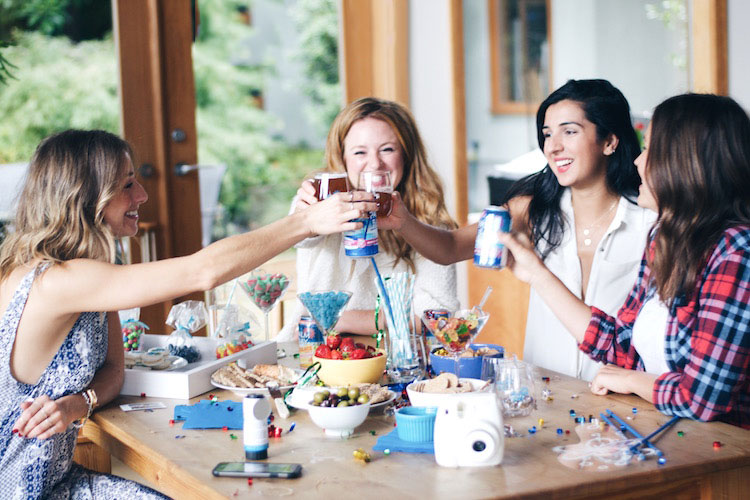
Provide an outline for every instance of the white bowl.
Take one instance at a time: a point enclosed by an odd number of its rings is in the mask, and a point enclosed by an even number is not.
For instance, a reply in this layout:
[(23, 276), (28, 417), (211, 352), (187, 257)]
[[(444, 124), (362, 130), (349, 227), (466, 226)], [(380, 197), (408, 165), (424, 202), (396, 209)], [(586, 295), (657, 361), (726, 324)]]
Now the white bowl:
[(461, 384), (469, 383), (473, 389), (473, 392), (455, 393), (430, 393), (420, 392), (414, 389), (426, 381), (413, 382), (406, 387), (407, 395), (412, 406), (423, 407), (438, 407), (444, 402), (452, 399), (461, 398), (472, 397), (477, 394), (491, 390), (489, 384), (485, 381), (480, 379), (462, 378), (460, 380)]
[(332, 437), (346, 438), (352, 435), (355, 428), (365, 421), (368, 415), (370, 408), (370, 403), (344, 407), (324, 407), (309, 405), (307, 407), (310, 417), (315, 424), (325, 430), (326, 435)]

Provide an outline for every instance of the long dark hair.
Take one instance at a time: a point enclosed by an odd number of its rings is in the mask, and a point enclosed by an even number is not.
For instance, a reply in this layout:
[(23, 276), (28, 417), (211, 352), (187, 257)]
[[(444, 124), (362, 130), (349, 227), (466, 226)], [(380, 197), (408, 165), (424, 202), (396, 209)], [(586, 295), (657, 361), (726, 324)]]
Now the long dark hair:
[[(614, 153), (608, 157), (606, 176), (607, 185), (610, 190), (634, 203), (637, 196), (640, 179), (633, 162), (640, 153), (640, 145), (631, 121), (629, 104), (621, 92), (608, 81), (601, 79), (570, 80), (547, 97), (540, 106), (536, 117), (538, 144), (543, 151), (545, 139), (542, 130), (547, 109), (552, 105), (566, 99), (580, 103), (587, 119), (596, 126), (598, 140), (603, 142), (611, 133), (618, 138), (618, 145)], [(542, 254), (543, 259), (562, 243), (564, 223), (560, 202), (564, 189), (558, 182), (549, 164), (539, 172), (520, 179), (507, 191), (504, 203), (517, 196), (531, 196), (526, 223), (530, 226), (532, 242), (537, 249), (543, 240), (546, 244)]]
[(727, 228), (742, 224), (750, 224), (750, 120), (744, 110), (730, 97), (704, 94), (687, 94), (671, 97), (656, 107), (653, 115), (646, 168), (646, 178), (658, 205), (659, 214), (654, 251), (649, 263), (653, 271), (653, 281), (661, 299), (671, 305), (678, 296), (692, 297), (704, 266), (721, 235)]

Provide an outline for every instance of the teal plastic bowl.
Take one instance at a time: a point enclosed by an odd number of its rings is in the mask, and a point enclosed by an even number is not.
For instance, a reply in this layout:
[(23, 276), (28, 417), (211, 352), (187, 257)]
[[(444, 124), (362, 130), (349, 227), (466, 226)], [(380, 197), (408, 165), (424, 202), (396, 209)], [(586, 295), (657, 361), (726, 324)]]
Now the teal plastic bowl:
[(437, 408), (433, 407), (419, 407), (407, 406), (399, 409), (395, 412), (397, 427), (397, 434), (399, 438), (404, 441), (422, 443), (427, 443), (433, 441), (434, 426)]

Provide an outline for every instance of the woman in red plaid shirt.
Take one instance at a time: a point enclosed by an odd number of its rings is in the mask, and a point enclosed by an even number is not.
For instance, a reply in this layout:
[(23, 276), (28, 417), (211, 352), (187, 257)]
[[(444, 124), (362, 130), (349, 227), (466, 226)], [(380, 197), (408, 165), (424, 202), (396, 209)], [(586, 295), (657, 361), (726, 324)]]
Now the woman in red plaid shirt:
[(591, 385), (592, 393), (634, 393), (651, 402), (663, 413), (704, 421), (719, 420), (750, 429), (750, 205), (750, 118), (732, 98), (688, 93), (668, 99), (656, 107), (646, 135), (646, 147), (635, 162), (642, 180), (637, 204), (659, 212), (634, 288), (614, 318), (594, 307), (587, 307), (547, 270), (523, 235), (501, 235), (514, 257), (511, 267), (516, 276), (532, 285), (580, 344), (579, 348), (594, 359), (608, 363), (598, 372)]

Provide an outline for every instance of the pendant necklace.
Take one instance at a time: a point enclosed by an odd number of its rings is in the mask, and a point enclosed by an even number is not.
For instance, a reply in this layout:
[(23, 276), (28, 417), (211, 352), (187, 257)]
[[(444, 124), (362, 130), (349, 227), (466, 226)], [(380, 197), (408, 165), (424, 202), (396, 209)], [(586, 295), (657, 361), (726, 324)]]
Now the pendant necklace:
[(591, 237), (593, 231), (597, 229), (606, 216), (610, 214), (617, 204), (619, 202), (615, 201), (606, 212), (605, 212), (600, 216), (592, 223), (583, 229), (582, 233), (584, 237), (583, 242), (584, 246), (589, 246), (593, 243)]

